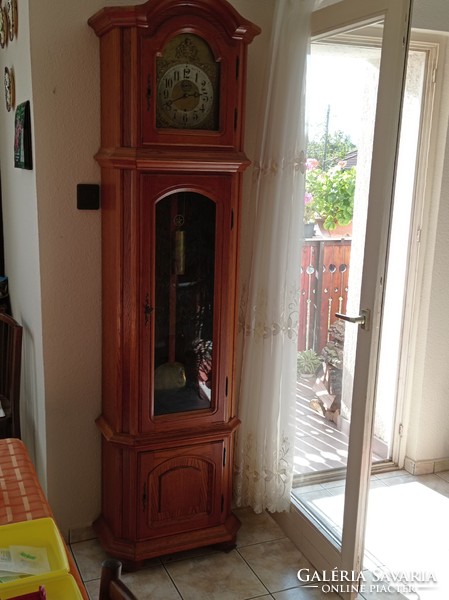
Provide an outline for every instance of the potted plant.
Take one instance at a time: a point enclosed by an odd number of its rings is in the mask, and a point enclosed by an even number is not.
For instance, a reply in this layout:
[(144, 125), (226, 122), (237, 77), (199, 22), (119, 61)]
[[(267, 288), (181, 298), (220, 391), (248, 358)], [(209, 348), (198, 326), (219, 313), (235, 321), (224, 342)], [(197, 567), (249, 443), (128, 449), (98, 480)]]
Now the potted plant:
[(307, 207), (308, 214), (312, 213), (323, 220), (323, 228), (331, 232), (339, 226), (345, 226), (351, 223), (353, 216), (355, 187), (356, 181), (356, 167), (346, 168), (346, 161), (340, 161), (334, 166), (325, 171), (320, 168), (317, 160), (307, 159), (306, 192), (308, 199)]
[[(304, 229), (304, 237), (307, 238), (313, 237), (315, 230), (316, 214), (313, 201), (313, 197), (312, 192), (308, 191), (307, 184), (307, 178), (306, 181), (306, 190), (304, 196), (304, 211), (303, 215)], [(316, 159), (306, 159), (306, 166), (307, 172), (314, 169), (318, 167), (319, 161)]]
[(308, 349), (303, 351), (299, 351), (297, 354), (297, 376), (312, 376), (316, 374), (318, 370), (322, 365), (321, 359), (316, 352), (312, 349)]
[(303, 216), (304, 224), (304, 237), (307, 238), (313, 237), (315, 228), (315, 212), (313, 206), (313, 197), (311, 193), (305, 191), (304, 198), (304, 218)]

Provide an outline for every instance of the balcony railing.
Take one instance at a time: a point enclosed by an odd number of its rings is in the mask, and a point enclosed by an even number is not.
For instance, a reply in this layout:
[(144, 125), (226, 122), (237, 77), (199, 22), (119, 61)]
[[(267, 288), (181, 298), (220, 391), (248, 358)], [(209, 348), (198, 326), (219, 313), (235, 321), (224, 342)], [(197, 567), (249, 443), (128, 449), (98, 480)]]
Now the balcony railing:
[(319, 354), (329, 339), (329, 329), (334, 322), (336, 312), (346, 312), (350, 263), (351, 239), (328, 238), (330, 239), (305, 240), (303, 245), (301, 265), (298, 346), (298, 351), (312, 348)]

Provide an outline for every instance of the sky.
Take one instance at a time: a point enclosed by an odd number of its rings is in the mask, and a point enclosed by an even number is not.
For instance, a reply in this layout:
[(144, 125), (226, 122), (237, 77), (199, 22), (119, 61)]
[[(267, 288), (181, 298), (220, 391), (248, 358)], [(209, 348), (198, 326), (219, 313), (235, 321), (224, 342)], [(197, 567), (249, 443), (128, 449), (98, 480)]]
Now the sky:
[(314, 44), (309, 58), (307, 74), (307, 116), (308, 136), (310, 140), (320, 138), (325, 132), (326, 115), (329, 106), (329, 133), (340, 130), (350, 136), (352, 142), (357, 146), (363, 121), (364, 95), (373, 93), (373, 85), (376, 86), (380, 50), (376, 48), (361, 48), (338, 45), (322, 45)]

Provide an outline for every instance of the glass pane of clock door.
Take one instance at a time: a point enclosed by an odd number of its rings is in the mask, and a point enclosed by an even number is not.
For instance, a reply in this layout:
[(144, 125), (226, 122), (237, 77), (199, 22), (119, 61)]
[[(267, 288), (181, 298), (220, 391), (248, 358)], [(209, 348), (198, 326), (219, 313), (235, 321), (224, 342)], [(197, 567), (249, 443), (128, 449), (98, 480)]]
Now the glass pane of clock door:
[(215, 203), (205, 196), (192, 192), (180, 192), (161, 199), (156, 205), (155, 296), (154, 383), (154, 414), (158, 415), (206, 409), (211, 406), (213, 379), (214, 270), (215, 266), (215, 230), (216, 210)]

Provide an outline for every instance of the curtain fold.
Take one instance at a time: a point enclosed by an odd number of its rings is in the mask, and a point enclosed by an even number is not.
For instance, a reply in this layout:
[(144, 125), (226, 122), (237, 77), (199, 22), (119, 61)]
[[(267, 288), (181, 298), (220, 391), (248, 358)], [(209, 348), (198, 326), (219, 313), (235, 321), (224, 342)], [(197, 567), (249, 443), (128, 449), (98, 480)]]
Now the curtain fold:
[(266, 100), (260, 115), (257, 159), (254, 164), (250, 199), (254, 221), (251, 262), (247, 275), (242, 278), (239, 314), (239, 340), (242, 345), (242, 364), (238, 412), (241, 423), (236, 440), (234, 493), (237, 506), (251, 506), (257, 513), (267, 509), (273, 512), (289, 509), (293, 473), (296, 414), (296, 368), (301, 239), (303, 234), (305, 143), (305, 73), (309, 35), (309, 20), (314, 0), (277, 0), (263, 96)]

